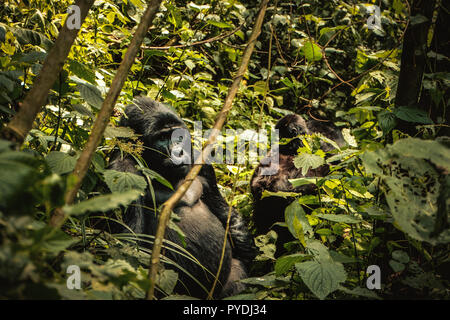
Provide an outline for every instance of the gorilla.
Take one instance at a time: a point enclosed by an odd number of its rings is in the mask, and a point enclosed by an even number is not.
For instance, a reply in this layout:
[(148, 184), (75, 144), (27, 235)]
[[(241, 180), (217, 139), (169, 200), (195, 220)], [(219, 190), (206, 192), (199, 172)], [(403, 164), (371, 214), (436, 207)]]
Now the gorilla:
[[(174, 209), (174, 213), (180, 218), (176, 223), (184, 236), (180, 238), (180, 234), (171, 228), (167, 228), (165, 239), (179, 246), (178, 249), (167, 244), (164, 255), (172, 263), (166, 263), (165, 268), (177, 269), (179, 280), (175, 288), (175, 293), (188, 295), (199, 298), (206, 298), (218, 269), (222, 250), (229, 207), (219, 191), (214, 170), (211, 165), (204, 165), (199, 175)], [(175, 190), (183, 181), (193, 162), (183, 163), (173, 162), (172, 152), (177, 145), (177, 141), (172, 141), (172, 135), (176, 129), (187, 129), (186, 125), (176, 113), (164, 105), (145, 97), (139, 97), (132, 105), (128, 105), (119, 124), (133, 129), (143, 141), (145, 150), (142, 156), (150, 169), (158, 173), (170, 182)], [(246, 277), (246, 267), (256, 255), (253, 241), (243, 220), (233, 208), (231, 214), (229, 233), (218, 283), (216, 287), (214, 297), (219, 298), (237, 294), (244, 289), (244, 285), (238, 281)], [(155, 235), (158, 221), (157, 216), (152, 208), (162, 205), (175, 191), (155, 180), (151, 181), (154, 193), (148, 188), (145, 194), (127, 208), (123, 216), (123, 221), (136, 233)], [(136, 168), (137, 162), (132, 156), (122, 156), (118, 151), (111, 156), (110, 169), (142, 175), (141, 171)], [(181, 149), (180, 156), (185, 156), (189, 153), (183, 154)], [(190, 253), (183, 252), (182, 246)]]
[[(304, 176), (301, 169), (297, 169), (294, 164), (294, 159), (297, 154), (297, 150), (302, 146), (302, 142), (299, 136), (307, 134), (319, 133), (335, 142), (340, 146), (344, 145), (345, 141), (340, 131), (333, 124), (312, 120), (307, 121), (299, 115), (291, 114), (284, 117), (277, 122), (275, 128), (279, 130), (279, 135), (280, 139), (286, 138), (291, 140), (286, 144), (279, 144), (279, 167), (277, 173), (273, 175), (263, 175), (263, 169), (269, 165), (271, 156), (270, 151), (266, 159), (262, 160), (255, 170), (250, 182), (254, 203), (253, 220), (257, 234), (265, 234), (271, 229), (277, 232), (278, 236), (277, 243), (277, 250), (276, 254), (279, 255), (284, 251), (283, 244), (294, 239), (290, 232), (285, 228), (277, 225), (273, 226), (276, 222), (284, 222), (284, 215), (286, 207), (295, 199), (291, 197), (287, 198), (273, 196), (261, 199), (264, 190), (272, 192), (294, 192), (306, 195), (316, 194), (316, 187), (313, 183), (294, 188), (288, 180), (305, 177), (323, 177), (329, 173), (329, 166), (325, 164), (315, 169), (310, 169)], [(326, 152), (331, 151), (334, 147), (328, 143), (321, 142), (321, 149)]]

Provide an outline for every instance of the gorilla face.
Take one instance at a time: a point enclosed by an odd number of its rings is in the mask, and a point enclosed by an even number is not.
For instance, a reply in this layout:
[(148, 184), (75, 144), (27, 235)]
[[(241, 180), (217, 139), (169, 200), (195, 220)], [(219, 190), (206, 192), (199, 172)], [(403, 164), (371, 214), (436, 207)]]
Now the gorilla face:
[(293, 155), (297, 154), (297, 150), (303, 145), (300, 138), (301, 135), (310, 134), (305, 121), (301, 116), (295, 114), (291, 114), (284, 117), (277, 122), (275, 128), (279, 130), (280, 139), (284, 138), (293, 139), (288, 143), (280, 146), (280, 153), (286, 155)]

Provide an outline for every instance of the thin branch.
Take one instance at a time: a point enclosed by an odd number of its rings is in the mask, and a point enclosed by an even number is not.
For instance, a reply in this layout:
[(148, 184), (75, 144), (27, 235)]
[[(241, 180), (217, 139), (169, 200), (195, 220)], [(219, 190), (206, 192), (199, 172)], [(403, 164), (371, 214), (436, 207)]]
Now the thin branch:
[(199, 45), (216, 41), (219, 41), (228, 37), (232, 35), (238, 31), (243, 27), (243, 24), (242, 24), (233, 30), (225, 34), (216, 36), (211, 38), (192, 43), (188, 44), (178, 45), (172, 45), (159, 47), (151, 46), (142, 46), (143, 49), (160, 50), (168, 50), (171, 48), (185, 48)]
[(193, 181), (197, 176), (202, 166), (207, 155), (210, 151), (217, 137), (227, 118), (228, 114), (232, 107), (233, 100), (238, 90), (241, 81), (246, 71), (257, 39), (260, 33), (265, 13), (267, 8), (268, 0), (262, 0), (258, 15), (251, 35), (247, 45), (243, 53), (241, 64), (233, 80), (233, 82), (229, 90), (222, 109), (217, 118), (211, 134), (209, 137), (205, 147), (202, 152), (196, 160), (192, 168), (187, 175), (184, 181), (169, 199), (163, 205), (162, 210), (160, 215), (150, 262), (150, 270), (149, 274), (150, 280), (150, 286), (147, 295), (148, 300), (154, 299), (155, 281), (158, 270), (162, 243), (172, 210), (189, 188)]

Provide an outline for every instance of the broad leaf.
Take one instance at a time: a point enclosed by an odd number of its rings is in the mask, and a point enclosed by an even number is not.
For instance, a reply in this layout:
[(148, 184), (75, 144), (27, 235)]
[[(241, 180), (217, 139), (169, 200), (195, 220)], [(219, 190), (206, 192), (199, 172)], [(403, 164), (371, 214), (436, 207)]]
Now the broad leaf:
[(306, 247), (305, 235), (308, 234), (311, 236), (313, 235), (313, 231), (311, 227), (304, 211), (301, 205), (297, 201), (293, 201), (285, 210), (285, 220), (289, 230), (294, 237), (299, 239), (302, 244)]
[(302, 175), (306, 175), (309, 169), (315, 169), (324, 164), (325, 163), (324, 158), (318, 155), (314, 154), (306, 153), (302, 153), (294, 158), (294, 164), (297, 169), (302, 169)]
[(396, 115), (394, 113), (387, 111), (383, 111), (378, 114), (378, 121), (382, 130), (384, 135), (388, 134), (392, 129), (394, 129), (397, 123), (396, 119)]
[(103, 172), (105, 179), (105, 181), (109, 188), (113, 192), (122, 192), (134, 189), (141, 191), (145, 191), (146, 187), (147, 187), (147, 183), (144, 177), (129, 172), (125, 172), (113, 170), (106, 170)]
[(324, 299), (331, 293), (337, 290), (342, 282), (346, 280), (347, 276), (343, 265), (330, 259), (331, 260), (319, 261), (311, 261), (294, 264), (303, 281), (310, 290), (320, 299)]
[(78, 83), (77, 87), (80, 93), (80, 94), (85, 101), (94, 108), (98, 110), (101, 108), (103, 102), (103, 98), (101, 93), (99, 89), (93, 85), (92, 85), (88, 83)]
[(303, 54), (307, 60), (312, 62), (316, 61), (320, 61), (323, 57), (321, 49), (317, 44), (311, 41), (305, 41), (304, 45), (303, 45), (301, 50)]
[(275, 265), (275, 272), (277, 276), (283, 275), (284, 274), (290, 270), (296, 263), (302, 262), (311, 258), (311, 256), (310, 255), (302, 254), (295, 254), (291, 255), (283, 256), (277, 259)]
[(424, 124), (433, 124), (433, 122), (425, 111), (418, 109), (401, 106), (401, 107), (396, 108), (394, 112), (396, 117), (400, 119), (408, 122)]
[(292, 185), (294, 188), (299, 187), (304, 185), (313, 184), (315, 185), (317, 181), (317, 178), (299, 178), (297, 179), (289, 179), (289, 181)]
[(77, 159), (74, 157), (64, 152), (52, 151), (46, 156), (46, 160), (49, 166), (54, 173), (60, 174), (64, 174), (72, 171), (75, 167)]
[(69, 70), (74, 73), (74, 74), (80, 78), (85, 80), (93, 84), (95, 84), (95, 80), (96, 80), (95, 74), (90, 68), (79, 62), (75, 60), (70, 60), (69, 63)]
[(66, 214), (71, 215), (80, 215), (84, 214), (88, 212), (106, 212), (116, 208), (120, 206), (125, 206), (129, 204), (141, 196), (141, 192), (137, 190), (130, 190), (122, 193), (115, 193), (104, 195), (98, 196), (76, 204), (69, 206), (65, 206), (63, 209)]
[(342, 223), (351, 224), (361, 223), (363, 221), (362, 220), (354, 216), (345, 214), (339, 214), (341, 215), (333, 214), (317, 214), (316, 216), (322, 219), (324, 219), (330, 221)]

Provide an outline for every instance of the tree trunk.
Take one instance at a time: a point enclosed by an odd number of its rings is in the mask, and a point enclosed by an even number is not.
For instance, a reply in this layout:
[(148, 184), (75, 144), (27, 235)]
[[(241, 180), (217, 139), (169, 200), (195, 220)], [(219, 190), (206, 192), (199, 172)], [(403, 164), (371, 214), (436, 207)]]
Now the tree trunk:
[[(450, 2), (442, 0), (439, 10), (430, 49), (433, 54), (429, 59), (425, 73), (433, 74), (438, 73), (450, 73), (450, 61), (448, 55), (450, 52)], [(433, 121), (438, 124), (444, 124), (444, 126), (439, 126), (437, 129), (437, 136), (450, 136), (450, 128), (445, 126), (449, 124), (449, 113), (447, 109), (447, 101), (449, 101), (450, 93), (449, 87), (441, 81), (441, 85), (437, 85), (429, 90), (424, 90), (421, 96), (419, 104), (421, 109), (427, 111)], [(440, 100), (435, 96), (439, 96), (443, 94)], [(433, 101), (432, 94), (434, 94), (435, 98)], [(434, 57), (434, 53), (438, 54)]]
[[(435, 4), (435, 0), (414, 0), (411, 10), (411, 18), (410, 23), (406, 31), (403, 44), (401, 63), (401, 67), (395, 104), (398, 106), (417, 107), (422, 84), (422, 79), (426, 64), (427, 44), (427, 38), (433, 15)], [(423, 19), (424, 16), (427, 20)]]

